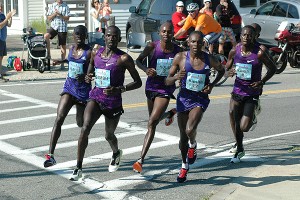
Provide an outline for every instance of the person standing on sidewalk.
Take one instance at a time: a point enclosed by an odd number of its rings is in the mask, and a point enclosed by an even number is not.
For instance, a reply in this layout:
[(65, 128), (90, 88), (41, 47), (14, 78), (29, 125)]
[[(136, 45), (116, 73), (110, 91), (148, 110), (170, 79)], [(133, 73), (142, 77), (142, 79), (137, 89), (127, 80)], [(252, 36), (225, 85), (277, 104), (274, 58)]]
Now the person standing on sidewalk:
[(7, 13), (6, 17), (3, 12), (3, 3), (0, 2), (0, 79), (6, 82), (9, 79), (5, 79), (4, 76), (5, 73), (2, 64), (3, 59), (7, 54), (6, 42), (7, 34), (7, 27), (11, 27), (12, 23), (12, 17), (16, 14), (16, 10), (13, 10)]
[(78, 127), (82, 127), (83, 123), (83, 115), (85, 107), (91, 88), (91, 84), (85, 82), (85, 75), (87, 71), (91, 56), (91, 51), (89, 46), (85, 42), (88, 32), (86, 26), (80, 25), (75, 27), (73, 33), (73, 37), (75, 44), (71, 46), (69, 51), (69, 55), (67, 60), (54, 60), (53, 63), (54, 65), (59, 64), (63, 62), (68, 62), (69, 67), (68, 68), (69, 70), (68, 75), (64, 84), (57, 110), (57, 116), (53, 127), (51, 136), (50, 143), (49, 153), (45, 155), (46, 159), (44, 163), (44, 167), (48, 167), (52, 166), (56, 164), (56, 160), (54, 158), (54, 153), (57, 142), (61, 134), (61, 128), (63, 124), (66, 117), (73, 106), (76, 105), (76, 120)]
[[(147, 128), (147, 132), (145, 136), (143, 146), (140, 157), (133, 165), (133, 170), (136, 172), (142, 172), (142, 167), (146, 155), (154, 138), (157, 125), (164, 116), (170, 100), (171, 98), (175, 99), (173, 93), (175, 90), (175, 83), (166, 87), (165, 83), (165, 79), (172, 64), (173, 59), (176, 54), (181, 51), (181, 48), (171, 42), (174, 31), (172, 23), (168, 21), (161, 25), (159, 34), (161, 38), (160, 40), (149, 43), (144, 50), (138, 57), (136, 60), (136, 63), (139, 68), (145, 72), (148, 77), (146, 83), (145, 93), (146, 93), (149, 117)], [(144, 61), (150, 57), (149, 66), (145, 66)]]
[[(184, 3), (182, 1), (178, 1), (176, 4), (176, 12), (173, 13), (172, 17), (172, 21), (174, 29), (174, 34), (176, 34), (183, 26), (186, 20), (187, 16), (183, 13), (184, 7)], [(184, 34), (177, 38), (177, 40), (184, 41), (187, 39), (187, 33), (184, 33)]]
[(44, 34), (44, 37), (47, 43), (47, 49), (49, 57), (50, 58), (51, 58), (50, 47), (50, 38), (51, 40), (56, 36), (58, 36), (58, 43), (61, 47), (61, 59), (64, 60), (66, 55), (66, 45), (68, 29), (67, 28), (67, 22), (69, 21), (70, 15), (70, 11), (68, 6), (67, 3), (63, 2), (63, 0), (56, 0), (49, 8), (47, 14), (47, 19), (52, 22), (51, 23), (50, 29), (48, 30), (46, 34)]
[[(106, 31), (105, 36), (105, 47), (98, 46), (97, 49), (93, 49), (89, 67), (85, 80), (87, 83), (91, 82), (93, 74), (95, 73), (95, 87), (90, 92), (89, 99), (84, 112), (84, 120), (80, 136), (78, 141), (77, 160), (77, 164), (70, 178), (70, 180), (76, 181), (82, 178), (82, 165), (85, 152), (88, 145), (88, 138), (92, 128), (100, 117), (104, 114), (105, 120), (105, 137), (109, 144), (113, 152), (112, 158), (108, 168), (108, 172), (115, 172), (119, 168), (123, 151), (118, 147), (118, 140), (115, 135), (115, 131), (119, 122), (121, 116), (124, 112), (122, 104), (122, 93), (142, 87), (142, 82), (138, 72), (135, 67), (135, 63), (130, 55), (122, 51), (118, 48), (118, 44), (121, 40), (121, 30), (116, 26), (109, 26)], [(133, 81), (124, 86), (124, 82), (126, 70), (128, 71)]]
[[(198, 31), (195, 31), (190, 34), (188, 41), (189, 47), (190, 50), (179, 53), (174, 58), (172, 66), (166, 79), (166, 85), (172, 85), (177, 81), (181, 81), (180, 90), (177, 96), (176, 106), (178, 117), (178, 123), (180, 134), (179, 148), (180, 148), (182, 160), (182, 166), (176, 181), (181, 183), (185, 181), (189, 170), (189, 165), (194, 163), (197, 157), (197, 141), (196, 143), (197, 128), (202, 119), (203, 115), (207, 108), (210, 102), (209, 95), (215, 85), (223, 76), (225, 71), (218, 59), (212, 55), (202, 51), (203, 41), (203, 37), (202, 33)], [(210, 82), (209, 77), (211, 68), (214, 68), (218, 72), (214, 81)]]
[[(242, 29), (241, 36), (241, 42), (234, 47), (229, 53), (226, 69), (230, 77), (236, 75), (235, 81), (231, 95), (229, 113), (231, 126), (237, 145), (237, 149), (233, 157), (230, 161), (232, 163), (239, 163), (241, 159), (245, 154), (243, 143), (244, 132), (248, 132), (257, 123), (255, 110), (258, 105), (259, 97), (262, 93), (262, 89), (265, 84), (276, 72), (276, 67), (274, 63), (270, 58), (267, 53), (260, 48), (255, 41), (257, 36), (255, 29), (251, 25), (247, 25)], [(267, 71), (262, 79), (262, 68), (263, 64), (266, 66)]]

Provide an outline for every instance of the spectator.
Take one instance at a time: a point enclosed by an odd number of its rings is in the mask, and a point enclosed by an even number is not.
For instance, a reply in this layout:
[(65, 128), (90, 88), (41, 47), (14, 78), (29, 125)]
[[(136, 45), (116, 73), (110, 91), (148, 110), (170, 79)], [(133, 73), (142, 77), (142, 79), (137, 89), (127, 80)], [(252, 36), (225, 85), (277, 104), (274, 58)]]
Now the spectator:
[(3, 3), (0, 2), (0, 80), (3, 81), (8, 81), (8, 79), (5, 79), (4, 76), (5, 73), (3, 69), (2, 64), (3, 57), (7, 55), (6, 43), (7, 33), (7, 27), (10, 27), (12, 23), (12, 17), (15, 15), (16, 11), (17, 10), (13, 10), (7, 13), (6, 17), (3, 12)]
[(90, 11), (90, 14), (93, 18), (93, 26), (95, 31), (98, 32), (102, 32), (101, 25), (102, 22), (106, 22), (105, 18), (103, 18), (103, 7), (102, 3), (99, 2), (99, 0), (91, 0), (91, 5), (92, 7)]
[(105, 34), (105, 31), (108, 26), (108, 22), (110, 19), (110, 14), (112, 14), (112, 8), (110, 7), (109, 0), (104, 0), (103, 3), (103, 18), (105, 19), (101, 24), (101, 28), (103, 33)]
[(218, 50), (220, 54), (224, 54), (224, 44), (227, 39), (228, 38), (229, 38), (231, 42), (233, 47), (235, 47), (236, 43), (236, 41), (234, 33), (231, 27), (231, 18), (233, 17), (232, 10), (229, 6), (227, 0), (220, 0), (220, 4), (216, 7), (216, 16), (217, 20), (220, 24), (222, 27), (222, 34), (219, 39), (219, 50)]
[(68, 5), (62, 0), (56, 0), (49, 8), (47, 14), (47, 19), (52, 22), (51, 23), (51, 27), (50, 28), (44, 36), (44, 37), (47, 42), (47, 48), (49, 57), (51, 57), (50, 48), (50, 39), (53, 39), (57, 34), (58, 36), (58, 43), (61, 47), (61, 59), (64, 60), (66, 55), (66, 47), (67, 31), (68, 33), (67, 26), (67, 21), (68, 23), (70, 17), (70, 13)]
[(211, 0), (204, 0), (204, 7), (199, 11), (202, 13), (204, 13), (212, 17), (213, 17), (213, 12), (211, 8), (210, 10), (211, 4)]
[[(184, 8), (184, 3), (182, 1), (178, 1), (176, 4), (176, 12), (173, 13), (172, 17), (172, 21), (174, 28), (174, 34), (176, 34), (183, 26), (186, 20), (186, 16), (187, 17), (183, 12)], [(184, 33), (183, 35), (177, 38), (177, 40), (186, 40), (187, 38), (187, 33)]]

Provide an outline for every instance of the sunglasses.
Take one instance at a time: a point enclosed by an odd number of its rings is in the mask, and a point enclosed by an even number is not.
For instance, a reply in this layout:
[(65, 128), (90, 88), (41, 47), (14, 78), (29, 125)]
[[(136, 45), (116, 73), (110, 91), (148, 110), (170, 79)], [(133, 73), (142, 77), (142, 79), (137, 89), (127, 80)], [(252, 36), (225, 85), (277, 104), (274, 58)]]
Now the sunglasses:
[(96, 4), (94, 3), (99, 3), (99, 1), (95, 1), (92, 3)]
[(189, 14), (191, 14), (195, 12), (196, 10), (192, 11), (188, 11)]

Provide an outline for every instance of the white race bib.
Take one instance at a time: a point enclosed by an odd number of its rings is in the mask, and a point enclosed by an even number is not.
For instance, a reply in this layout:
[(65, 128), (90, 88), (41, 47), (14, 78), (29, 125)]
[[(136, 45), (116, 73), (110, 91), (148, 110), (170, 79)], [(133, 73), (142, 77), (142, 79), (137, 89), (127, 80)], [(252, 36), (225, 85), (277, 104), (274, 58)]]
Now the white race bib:
[(243, 80), (251, 80), (252, 70), (252, 64), (238, 63), (236, 63), (236, 67), (235, 68), (237, 75), (237, 77)]
[(206, 74), (199, 74), (188, 72), (186, 82), (186, 89), (197, 92), (201, 91), (204, 87), (205, 84)]
[(173, 60), (173, 58), (168, 58), (170, 59), (157, 59), (156, 71), (158, 76), (168, 76), (169, 70), (171, 68)]
[(110, 70), (102, 69), (97, 69), (96, 67), (95, 72), (95, 83), (96, 87), (103, 88), (108, 88), (106, 87), (110, 86)]
[(70, 60), (68, 67), (69, 68), (68, 72), (68, 76), (72, 78), (76, 78), (76, 74), (77, 75), (83, 74), (83, 65), (82, 63), (78, 63), (71, 61)]

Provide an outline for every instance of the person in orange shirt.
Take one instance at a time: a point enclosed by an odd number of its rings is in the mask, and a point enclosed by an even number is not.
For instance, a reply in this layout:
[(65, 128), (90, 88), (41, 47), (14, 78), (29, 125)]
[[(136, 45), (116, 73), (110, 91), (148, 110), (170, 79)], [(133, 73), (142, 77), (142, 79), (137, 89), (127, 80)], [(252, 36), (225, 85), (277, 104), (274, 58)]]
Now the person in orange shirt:
[[(196, 3), (191, 3), (187, 6), (187, 10), (189, 14), (186, 20), (184, 25), (174, 36), (175, 40), (176, 39), (185, 33), (186, 33), (189, 28), (194, 27), (195, 27), (195, 31), (200, 31), (204, 34), (204, 38), (203, 38), (207, 46), (208, 45), (213, 44), (221, 36), (222, 28), (220, 24), (207, 14), (199, 12), (199, 5)], [(211, 54), (213, 50), (213, 49), (210, 48), (209, 50)]]

